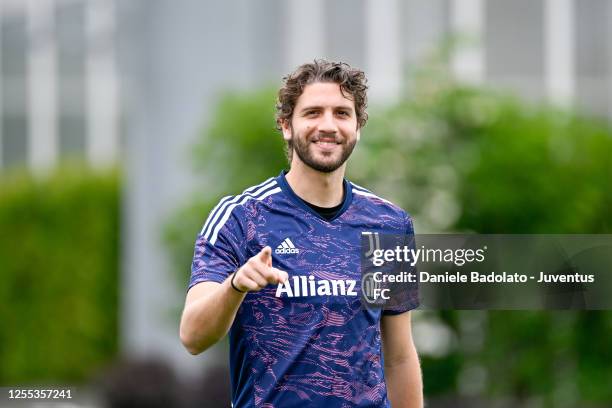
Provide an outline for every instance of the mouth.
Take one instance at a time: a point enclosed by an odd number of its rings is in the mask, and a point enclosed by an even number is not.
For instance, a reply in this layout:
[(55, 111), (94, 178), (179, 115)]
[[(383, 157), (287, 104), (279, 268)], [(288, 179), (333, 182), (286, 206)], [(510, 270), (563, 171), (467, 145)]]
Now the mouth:
[(314, 140), (313, 143), (321, 152), (325, 154), (334, 151), (340, 147), (338, 146), (342, 143), (337, 142), (334, 138), (319, 138), (318, 140)]
[(337, 141), (335, 137), (320, 137), (313, 140), (313, 143), (317, 145), (317, 146), (326, 147), (330, 148), (342, 144), (338, 141)]
[(338, 145), (339, 143), (328, 141), (317, 141), (313, 143), (317, 144), (316, 145), (328, 147), (329, 145), (329, 147)]

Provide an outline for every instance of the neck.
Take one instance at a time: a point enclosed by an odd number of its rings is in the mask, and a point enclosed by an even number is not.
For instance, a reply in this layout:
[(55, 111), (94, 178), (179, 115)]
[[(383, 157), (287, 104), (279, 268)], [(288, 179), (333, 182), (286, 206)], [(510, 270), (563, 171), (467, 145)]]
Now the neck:
[(323, 207), (333, 207), (339, 205), (343, 199), (343, 180), (345, 171), (346, 163), (336, 170), (329, 173), (325, 173), (317, 171), (306, 165), (294, 154), (290, 170), (286, 175), (286, 180), (294, 192), (302, 199), (316, 206)]

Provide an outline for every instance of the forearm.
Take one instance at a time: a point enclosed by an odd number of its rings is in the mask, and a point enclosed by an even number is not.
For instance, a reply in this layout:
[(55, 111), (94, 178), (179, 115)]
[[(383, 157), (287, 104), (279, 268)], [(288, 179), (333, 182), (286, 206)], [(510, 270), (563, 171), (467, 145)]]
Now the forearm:
[[(181, 341), (191, 354), (199, 354), (217, 342), (225, 336), (232, 324), (245, 294), (239, 292), (231, 287), (231, 276), (221, 284), (205, 283), (210, 286), (205, 288), (206, 293), (188, 304), (185, 308), (181, 319), (180, 330)], [(196, 287), (192, 289), (201, 289)]]
[(422, 379), (420, 366), (416, 350), (413, 345), (410, 350), (405, 356), (400, 359), (385, 361), (385, 374), (388, 397), (393, 408), (422, 408), (423, 404)]
[(181, 321), (180, 330), (181, 341), (191, 354), (197, 354), (203, 351), (221, 339), (226, 334), (233, 323), (238, 309), (247, 292), (259, 291), (270, 284), (278, 284), (284, 282), (288, 279), (287, 273), (272, 267), (271, 247), (266, 246), (256, 255), (252, 257), (233, 274), (228, 277), (222, 284), (211, 282), (200, 283), (192, 288), (187, 295), (186, 304)]

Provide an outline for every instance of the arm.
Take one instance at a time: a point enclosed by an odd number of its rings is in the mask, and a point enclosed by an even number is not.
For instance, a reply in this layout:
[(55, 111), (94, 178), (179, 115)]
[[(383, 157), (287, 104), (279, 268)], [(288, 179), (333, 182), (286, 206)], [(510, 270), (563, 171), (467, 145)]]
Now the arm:
[[(192, 287), (188, 292), (180, 324), (180, 339), (187, 350), (192, 354), (196, 355), (210, 347), (226, 335), (234, 320), (238, 309), (246, 295), (246, 291), (259, 291), (270, 283), (275, 284), (287, 281), (287, 273), (272, 267), (271, 248), (266, 246), (261, 252), (248, 260), (235, 274), (230, 275), (223, 283), (211, 282), (202, 282)], [(234, 284), (238, 290), (234, 289), (231, 284), (232, 275), (235, 275)]]
[(388, 398), (393, 408), (423, 408), (423, 397), (421, 372), (417, 353), (412, 339), (411, 328), (411, 315), (409, 311), (401, 314), (383, 316), (381, 323), (381, 331)]
[(187, 295), (180, 325), (180, 339), (187, 350), (194, 355), (201, 353), (225, 336), (232, 324), (238, 309), (246, 293), (240, 293), (231, 287), (230, 282), (232, 275), (222, 283), (212, 282), (201, 282), (190, 289)]

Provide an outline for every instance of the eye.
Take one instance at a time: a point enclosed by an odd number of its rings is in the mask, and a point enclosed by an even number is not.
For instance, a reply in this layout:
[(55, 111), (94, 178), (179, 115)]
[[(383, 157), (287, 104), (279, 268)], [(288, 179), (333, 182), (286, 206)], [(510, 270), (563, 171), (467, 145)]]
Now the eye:
[(347, 111), (342, 110), (337, 112), (337, 114), (340, 116), (349, 117), (350, 115), (351, 114)]

